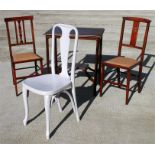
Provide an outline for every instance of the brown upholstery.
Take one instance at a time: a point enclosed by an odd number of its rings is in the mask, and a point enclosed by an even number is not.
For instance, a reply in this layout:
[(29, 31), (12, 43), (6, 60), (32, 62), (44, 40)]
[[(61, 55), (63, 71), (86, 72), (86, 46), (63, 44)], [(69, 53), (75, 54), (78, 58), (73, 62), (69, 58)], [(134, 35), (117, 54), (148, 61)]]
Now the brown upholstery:
[(15, 63), (22, 62), (31, 61), (43, 59), (41, 57), (36, 54), (32, 52), (27, 52), (29, 53), (23, 53), (13, 54), (13, 59)]
[(130, 58), (120, 57), (115, 57), (117, 58), (113, 58), (109, 60), (102, 62), (105, 63), (107, 65), (111, 65), (114, 66), (112, 65), (124, 68), (130, 68), (138, 64), (138, 61), (134, 59)]

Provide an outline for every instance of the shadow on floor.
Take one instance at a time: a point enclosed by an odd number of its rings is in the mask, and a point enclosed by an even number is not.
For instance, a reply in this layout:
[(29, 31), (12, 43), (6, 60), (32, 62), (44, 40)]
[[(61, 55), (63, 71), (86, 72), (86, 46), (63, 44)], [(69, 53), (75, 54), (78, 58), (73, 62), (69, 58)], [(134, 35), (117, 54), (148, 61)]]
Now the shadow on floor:
[[(78, 107), (83, 106), (81, 105), (86, 104), (84, 109), (83, 110), (80, 115), (80, 120), (82, 120), (87, 111), (93, 102), (95, 98), (95, 96), (93, 96), (93, 84), (90, 86), (86, 86), (86, 85), (89, 80), (88, 78), (80, 87), (76, 87), (76, 90)], [(146, 57), (143, 64), (143, 67), (145, 67), (149, 68), (149, 71), (146, 73), (142, 73), (142, 88), (143, 88), (150, 74), (154, 67), (155, 63), (155, 62), (150, 66), (148, 66), (148, 62), (149, 63), (151, 58), (154, 57), (155, 57), (154, 55), (146, 54), (145, 55)], [(62, 124), (73, 114), (73, 110), (71, 109), (67, 114), (58, 124), (52, 131), (50, 135), (50, 137), (52, 137)], [(81, 63), (86, 63), (93, 64), (95, 55), (87, 55), (85, 58), (79, 61)], [(29, 123), (36, 119), (43, 113), (44, 113), (45, 110), (43, 109), (35, 116), (29, 120)], [(129, 98), (129, 102), (136, 91), (136, 85), (130, 88), (131, 94)], [(63, 94), (61, 97), (65, 98), (67, 101), (63, 107), (61, 108), (64, 110), (70, 102), (68, 97)], [(115, 81), (114, 75), (115, 77), (116, 73), (113, 69), (109, 69), (109, 67), (106, 71), (106, 72), (110, 73), (109, 72), (113, 71), (109, 78), (114, 78)], [(115, 57), (115, 56), (108, 55), (104, 55), (102, 60), (106, 60)], [(122, 72), (124, 73), (121, 73), (121, 82), (123, 82), (125, 81), (126, 73)], [(77, 78), (80, 76), (85, 76), (85, 74), (81, 72), (78, 72), (76, 78)], [(103, 94), (111, 87), (113, 86), (111, 85), (110, 85), (104, 90)], [(135, 75), (137, 75), (137, 71), (133, 71), (131, 72)], [(133, 75), (131, 80), (136, 80), (136, 77), (134, 76)], [(92, 76), (93, 76), (93, 72), (88, 73)], [(97, 90), (97, 95), (99, 92), (99, 90)], [(115, 87), (114, 85), (113, 87)], [(123, 89), (122, 87), (121, 89)], [(75, 120), (76, 122), (76, 119)]]

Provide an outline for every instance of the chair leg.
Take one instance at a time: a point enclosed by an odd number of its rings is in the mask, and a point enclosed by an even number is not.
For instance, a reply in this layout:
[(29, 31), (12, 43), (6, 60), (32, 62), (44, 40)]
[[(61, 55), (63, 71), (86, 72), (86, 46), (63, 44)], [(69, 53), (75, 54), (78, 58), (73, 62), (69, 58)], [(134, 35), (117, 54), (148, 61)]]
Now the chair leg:
[(17, 83), (16, 74), (15, 65), (14, 63), (12, 69), (13, 77), (13, 81), (15, 88), (16, 96), (18, 96), (18, 90)]
[(74, 84), (72, 86), (72, 94), (74, 103), (75, 111), (77, 122), (81, 121), (79, 120), (79, 116), (78, 112), (77, 105), (76, 92)]
[(37, 65), (37, 61), (34, 62), (35, 66), (35, 72), (37, 76), (38, 74)]
[(120, 82), (120, 68), (117, 68), (117, 73), (118, 85), (119, 89), (121, 87)]
[(16, 96), (18, 96), (18, 90), (17, 81), (14, 86), (15, 86)]
[(102, 95), (102, 91), (104, 80), (104, 69), (105, 67), (102, 63), (100, 73), (100, 98)]
[(59, 95), (57, 96), (55, 96), (55, 102), (56, 102), (58, 106), (59, 112), (62, 112), (62, 109), (60, 104)]
[(50, 96), (44, 96), (44, 104), (45, 108), (46, 122), (46, 138), (49, 139), (50, 137)]
[(142, 92), (141, 91), (141, 76), (142, 70), (142, 66), (141, 63), (139, 67), (138, 80), (138, 93)]
[(128, 105), (128, 100), (129, 94), (130, 80), (131, 75), (130, 70), (127, 70), (127, 80), (126, 93), (126, 105)]
[(76, 113), (75, 109), (75, 105), (72, 97), (70, 93), (66, 90), (62, 91), (67, 94), (69, 96), (72, 106), (74, 113)]
[(52, 107), (54, 101), (55, 103), (56, 101), (56, 103), (58, 106), (59, 112), (62, 112), (62, 110), (59, 98), (59, 94), (52, 96), (50, 103), (50, 107)]
[(12, 65), (11, 67), (12, 71), (12, 75), (13, 85), (15, 85), (14, 73), (14, 69)]
[(43, 74), (43, 60), (40, 60), (40, 66), (41, 74)]
[(55, 99), (55, 96), (52, 96), (50, 103), (50, 108), (51, 108)]
[(23, 85), (23, 91), (22, 89), (23, 97), (24, 105), (25, 113), (25, 117), (23, 121), (24, 126), (26, 126), (28, 121), (29, 108), (28, 105), (28, 91)]

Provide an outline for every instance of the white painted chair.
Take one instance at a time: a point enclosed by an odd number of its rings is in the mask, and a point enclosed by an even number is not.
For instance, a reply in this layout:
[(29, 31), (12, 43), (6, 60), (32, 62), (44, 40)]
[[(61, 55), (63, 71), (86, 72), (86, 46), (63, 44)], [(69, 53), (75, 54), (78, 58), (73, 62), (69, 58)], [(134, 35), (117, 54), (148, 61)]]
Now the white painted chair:
[[(75, 85), (75, 76), (74, 78), (75, 71), (75, 67), (76, 55), (78, 40), (78, 32), (76, 28), (74, 26), (62, 24), (57, 24), (53, 26), (52, 35), (52, 52), (51, 56), (52, 66), (52, 74), (41, 75), (41, 76), (36, 77), (27, 79), (23, 81), (23, 96), (25, 111), (25, 117), (23, 121), (23, 122), (26, 127), (28, 120), (28, 115), (29, 111), (28, 104), (28, 91), (30, 91), (39, 95), (43, 95), (44, 97), (44, 102), (46, 118), (46, 138), (49, 139), (50, 137), (50, 104), (52, 104), (54, 99), (57, 103), (59, 108), (59, 111), (61, 111), (61, 108), (58, 97), (61, 92), (66, 93), (69, 97), (71, 101), (74, 112), (76, 116), (77, 121), (79, 122), (79, 117), (78, 113), (76, 96)], [(62, 32), (62, 35), (60, 39), (60, 51), (62, 66), (62, 70), (60, 74), (56, 74), (55, 71), (55, 51), (54, 53), (55, 45), (55, 30), (56, 28), (60, 28)], [(74, 42), (72, 60), (71, 73), (69, 76), (68, 71), (68, 58), (70, 43), (70, 33), (73, 29), (75, 32), (75, 37)], [(69, 89), (71, 88), (72, 96), (69, 92), (68, 89)]]

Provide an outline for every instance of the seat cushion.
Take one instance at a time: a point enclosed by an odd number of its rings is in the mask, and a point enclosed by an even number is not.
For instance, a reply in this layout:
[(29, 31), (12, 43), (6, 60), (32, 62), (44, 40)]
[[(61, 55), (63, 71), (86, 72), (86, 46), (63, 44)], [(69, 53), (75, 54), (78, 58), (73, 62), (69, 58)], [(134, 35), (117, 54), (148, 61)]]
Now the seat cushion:
[(104, 61), (101, 63), (115, 67), (125, 68), (126, 69), (131, 68), (138, 64), (138, 61), (134, 59), (130, 58), (122, 57), (116, 57), (109, 60), (105, 61)]
[(55, 74), (56, 75), (49, 74), (45, 74), (47, 75), (36, 76), (38, 77), (29, 78), (23, 81), (23, 86), (27, 87), (25, 88), (35, 93), (42, 95), (52, 95), (57, 93), (63, 90), (71, 85), (71, 81), (69, 77), (65, 77), (61, 75)]
[(38, 60), (43, 59), (41, 57), (36, 54), (32, 52), (28, 52), (26, 53), (21, 53), (13, 54), (13, 59), (15, 63), (26, 62)]

